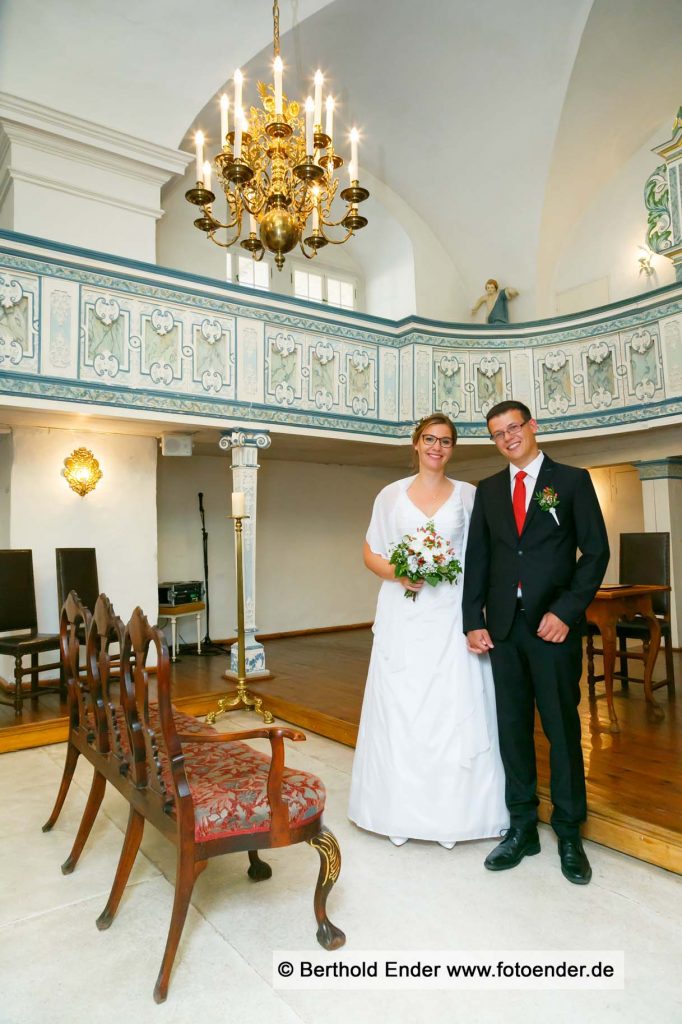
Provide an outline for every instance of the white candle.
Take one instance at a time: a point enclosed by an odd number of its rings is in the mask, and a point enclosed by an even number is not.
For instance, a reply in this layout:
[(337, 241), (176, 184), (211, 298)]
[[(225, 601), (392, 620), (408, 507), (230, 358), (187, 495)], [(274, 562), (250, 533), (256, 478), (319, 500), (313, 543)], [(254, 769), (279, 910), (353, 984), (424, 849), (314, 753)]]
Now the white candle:
[(242, 95), (243, 75), (240, 69), (237, 69), (234, 73), (234, 108), (235, 112), (242, 108)]
[(352, 159), (348, 166), (349, 179), (351, 183), (357, 179), (355, 168)]
[(229, 99), (227, 94), (222, 94), (220, 100), (221, 135), (221, 146), (225, 146), (226, 138), (229, 128), (228, 112), (229, 110)]
[(321, 127), (322, 109), (322, 89), (324, 78), (320, 68), (315, 72), (314, 81), (314, 123), (316, 127)]
[(275, 119), (279, 121), (282, 119), (282, 91), (283, 63), (281, 58), (278, 54), (274, 61), (274, 74), (275, 96)]
[(325, 133), (331, 140), (333, 137), (333, 124), (334, 106), (335, 106), (333, 97), (329, 95), (326, 101), (326, 120)]
[(313, 208), (312, 215), (312, 223), (313, 231), (319, 230), (319, 209), (316, 200), (316, 203)]
[(207, 160), (203, 165), (203, 183), (205, 189), (210, 190), (211, 188), (211, 165)]
[(235, 516), (245, 516), (245, 492), (232, 492), (232, 515)]
[(357, 128), (353, 128), (350, 133), (351, 147), (351, 162), (354, 172), (354, 177), (350, 180), (358, 180), (358, 147), (359, 133)]
[(235, 107), (235, 126), (234, 149), (234, 155), (235, 159), (241, 158), (242, 136), (244, 117), (241, 107)]
[(204, 136), (202, 131), (197, 131), (195, 135), (196, 159), (196, 181), (198, 182), (202, 181), (203, 165), (203, 154)]
[(250, 234), (256, 234), (257, 230), (257, 224), (256, 219), (254, 215), (250, 213), (249, 216)]
[(314, 102), (311, 97), (307, 97), (305, 104), (306, 143), (306, 154), (311, 156), (314, 152), (313, 129)]

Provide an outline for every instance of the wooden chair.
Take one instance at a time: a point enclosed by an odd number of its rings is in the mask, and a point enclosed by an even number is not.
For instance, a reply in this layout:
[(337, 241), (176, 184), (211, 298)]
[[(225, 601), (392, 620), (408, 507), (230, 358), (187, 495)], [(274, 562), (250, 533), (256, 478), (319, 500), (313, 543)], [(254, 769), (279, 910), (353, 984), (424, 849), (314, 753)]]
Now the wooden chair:
[[(344, 944), (346, 936), (327, 919), (326, 899), (341, 870), (338, 842), (322, 821), (325, 795), (322, 781), (309, 773), (284, 768), (284, 738), (303, 741), (306, 737), (296, 730), (269, 726), (225, 735), (174, 710), (170, 700), (170, 669), (168, 649), (161, 631), (150, 626), (140, 609), (135, 610), (126, 630), (122, 648), (120, 704), (114, 702), (109, 691), (110, 667), (106, 642), (117, 619), (103, 594), (98, 600), (88, 633), (87, 680), (98, 739), (86, 748), (96, 770), (127, 799), (131, 807), (124, 841), (109, 900), (96, 925), (107, 929), (113, 921), (139, 848), (145, 824), (148, 820), (176, 845), (177, 861), (174, 903), (166, 945), (154, 992), (156, 1002), (164, 1001), (195, 881), (212, 857), (235, 851), (248, 851), (250, 879), (257, 882), (271, 877), (271, 868), (259, 858), (258, 850), (306, 841), (319, 852), (320, 868), (313, 901), (318, 941), (329, 950)], [(155, 654), (158, 704), (150, 699), (148, 660)], [(255, 750), (242, 741), (258, 737), (270, 739), (271, 758)]]
[[(670, 585), (670, 534), (666, 532), (624, 533), (620, 535), (619, 572), (619, 581), (623, 583), (657, 584)], [(635, 620), (619, 622), (618, 627), (620, 671), (613, 676), (622, 680), (622, 687), (626, 690), (630, 681), (642, 682), (641, 678), (630, 676), (628, 665), (629, 659), (645, 662), (649, 643), (649, 633), (645, 622)], [(652, 596), (653, 610), (661, 624), (661, 640), (665, 653), (666, 678), (653, 683), (653, 689), (667, 686), (669, 697), (673, 698), (675, 691), (671, 621), (671, 592), (661, 592)], [(627, 639), (641, 640), (644, 648), (640, 651), (628, 649)]]
[[(61, 701), (66, 699), (66, 686), (61, 675), (59, 681), (49, 680), (45, 682), (39, 679), (41, 673), (61, 668), (61, 662), (39, 663), (39, 653), (60, 649), (59, 634), (38, 633), (32, 554), (30, 549), (0, 550), (0, 633), (10, 633), (0, 637), (0, 654), (11, 655), (15, 661), (13, 686), (3, 683), (2, 690), (12, 694), (12, 700), (0, 700), (2, 704), (13, 706), (17, 717), (22, 715), (25, 692), (24, 676), (30, 676), (30, 696), (32, 703), (37, 705), (38, 697), (42, 694), (59, 692)], [(30, 655), (30, 667), (24, 667), (23, 658)]]
[[(120, 645), (123, 641), (124, 625), (114, 612), (106, 596), (96, 605), (99, 618), (91, 632), (93, 616), (73, 589), (63, 603), (60, 619), (60, 645), (63, 674), (66, 681), (69, 709), (69, 726), (65, 765), (54, 807), (41, 831), (46, 832), (51, 830), (58, 818), (69, 790), (79, 756), (84, 755), (94, 766), (93, 779), (81, 822), (71, 852), (60, 868), (65, 875), (74, 870), (97, 816), (106, 789), (106, 779), (99, 767), (102, 758), (108, 753), (109, 733), (102, 719), (104, 706), (103, 689), (108, 696), (109, 668), (108, 648), (112, 638)], [(94, 669), (88, 672), (81, 662), (81, 645), (84, 637), (89, 637), (92, 631)], [(102, 637), (99, 626), (104, 619), (108, 633)], [(119, 734), (124, 720), (119, 712)], [(100, 664), (104, 670), (104, 683), (100, 669)]]
[(83, 605), (92, 612), (100, 592), (99, 587), (96, 548), (55, 548), (56, 562), (58, 605), (61, 610), (70, 592), (75, 591)]
[[(619, 582), (625, 584), (651, 584), (670, 585), (670, 535), (666, 532), (624, 533), (620, 535), (619, 566)], [(620, 679), (623, 690), (627, 690), (629, 682), (643, 682), (642, 678), (630, 675), (628, 660), (646, 661), (649, 644), (649, 629), (645, 621), (638, 617), (631, 620), (621, 620), (617, 626), (619, 644), (618, 655), (621, 669), (613, 674), (615, 678)], [(670, 609), (670, 592), (663, 592), (652, 595), (652, 604), (661, 626), (661, 639), (665, 652), (666, 677), (652, 684), (654, 690), (666, 685), (670, 699), (674, 697), (675, 689)], [(594, 684), (602, 680), (605, 676), (594, 674), (593, 655), (603, 655), (603, 650), (594, 646), (594, 636), (597, 631), (592, 626), (588, 632), (587, 645), (588, 681), (590, 692), (594, 692)], [(642, 648), (638, 650), (628, 649), (627, 639), (642, 640)]]

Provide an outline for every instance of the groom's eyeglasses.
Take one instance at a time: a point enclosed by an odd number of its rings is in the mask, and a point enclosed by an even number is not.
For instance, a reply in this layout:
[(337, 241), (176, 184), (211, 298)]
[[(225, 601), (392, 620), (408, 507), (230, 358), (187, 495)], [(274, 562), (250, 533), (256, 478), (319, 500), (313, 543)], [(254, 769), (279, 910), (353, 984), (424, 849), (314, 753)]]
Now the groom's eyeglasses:
[(511, 437), (518, 435), (521, 430), (529, 420), (525, 420), (520, 423), (515, 423), (511, 424), (504, 430), (497, 431), (491, 435), (491, 440), (496, 443), (503, 442), (508, 434)]
[(452, 438), (446, 437), (440, 438), (434, 435), (428, 434), (422, 435), (422, 439), (427, 447), (432, 447), (438, 443), (442, 449), (449, 449), (453, 447), (453, 442)]

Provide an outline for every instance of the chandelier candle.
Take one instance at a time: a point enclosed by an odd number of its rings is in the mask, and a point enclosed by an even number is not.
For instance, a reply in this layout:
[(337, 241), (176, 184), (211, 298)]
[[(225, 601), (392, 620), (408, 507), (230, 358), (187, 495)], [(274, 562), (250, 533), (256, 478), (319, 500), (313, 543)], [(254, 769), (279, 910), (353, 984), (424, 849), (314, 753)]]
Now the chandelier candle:
[(221, 132), (221, 145), (225, 145), (229, 128), (229, 99), (227, 94), (222, 94), (220, 100)]
[[(193, 223), (213, 243), (226, 249), (236, 245), (250, 253), (254, 260), (262, 260), (266, 252), (273, 253), (275, 265), (281, 270), (287, 254), (299, 245), (306, 259), (312, 259), (327, 244), (343, 244), (368, 223), (358, 212), (358, 205), (369, 197), (369, 192), (358, 183), (358, 129), (351, 131), (350, 182), (343, 188), (337, 173), (347, 160), (334, 150), (333, 133), (335, 105), (332, 96), (326, 96), (325, 132), (322, 128), (324, 77), (319, 68), (314, 76), (314, 94), (303, 104), (287, 97), (283, 90), (283, 62), (279, 50), (279, 6), (277, 0), (273, 4), (274, 40), (273, 84), (257, 83), (261, 107), (249, 106), (242, 69), (234, 71), (233, 130), (229, 130), (229, 102), (227, 96), (220, 97), (220, 149), (210, 162), (209, 174), (204, 171), (204, 133), (196, 132), (196, 187), (185, 192), (186, 200), (201, 211)], [(214, 215), (212, 182), (225, 193), (227, 215), (224, 223)]]

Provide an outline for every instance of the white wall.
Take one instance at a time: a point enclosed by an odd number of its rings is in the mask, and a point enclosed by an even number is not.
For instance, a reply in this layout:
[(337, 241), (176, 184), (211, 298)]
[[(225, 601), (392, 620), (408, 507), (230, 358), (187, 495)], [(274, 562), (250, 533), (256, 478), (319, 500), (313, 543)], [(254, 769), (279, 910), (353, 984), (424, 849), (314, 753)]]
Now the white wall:
[(0, 548), (6, 548), (10, 546), (10, 489), (12, 454), (12, 440), (11, 433), (0, 433)]
[[(363, 566), (361, 552), (374, 498), (385, 484), (411, 472), (374, 468), (287, 462), (263, 458), (258, 476), (256, 619), (259, 632), (267, 633), (372, 621), (379, 584)], [(158, 468), (159, 578), (164, 580), (201, 579), (203, 574), (198, 492), (203, 491), (209, 540), (210, 632), (214, 640), (236, 635), (236, 617), (232, 523), (228, 518), (231, 486), (230, 455), (222, 457), (160, 458)], [(190, 642), (194, 641), (193, 622), (186, 630)]]
[[(153, 623), (157, 616), (156, 475), (156, 439), (72, 430), (20, 427), (14, 429), (9, 522), (9, 547), (32, 549), (39, 631), (56, 633), (58, 626), (55, 547), (96, 547), (100, 588), (109, 596), (124, 622), (138, 603)], [(104, 474), (94, 491), (82, 499), (69, 488), (61, 473), (64, 458), (81, 445), (92, 449)], [(6, 676), (9, 664), (5, 658), (0, 670)]]
[(608, 534), (611, 556), (604, 580), (608, 583), (619, 583), (619, 537), (620, 533), (645, 531), (642, 485), (636, 470), (631, 464), (590, 469), (590, 473), (603, 513)]
[(609, 301), (614, 302), (675, 282), (673, 263), (664, 256), (655, 256), (651, 262), (655, 272), (650, 278), (640, 273), (637, 259), (645, 238), (647, 217), (643, 195), (645, 182), (660, 161), (650, 148), (667, 137), (662, 127), (619, 171), (598, 194), (565, 242), (565, 246), (557, 262), (553, 285), (554, 295), (605, 278), (609, 280)]

